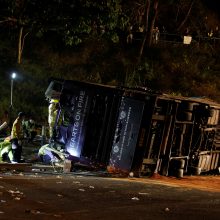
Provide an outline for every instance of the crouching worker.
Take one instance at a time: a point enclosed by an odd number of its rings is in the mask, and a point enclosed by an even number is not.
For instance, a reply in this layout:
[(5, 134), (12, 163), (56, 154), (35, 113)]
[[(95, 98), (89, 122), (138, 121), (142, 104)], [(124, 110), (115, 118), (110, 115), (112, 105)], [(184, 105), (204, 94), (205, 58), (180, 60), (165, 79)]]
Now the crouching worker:
[(6, 138), (3, 142), (0, 143), (0, 162), (11, 162), (13, 160), (13, 156), (11, 146), (10, 138)]
[(22, 125), (22, 121), (24, 120), (25, 116), (26, 115), (22, 112), (20, 112), (14, 122), (12, 128), (11, 132), (11, 136), (12, 150), (13, 158), (11, 162), (13, 163), (17, 163), (21, 162), (22, 144), (22, 140), (24, 137)]
[(39, 159), (44, 163), (47, 164), (53, 163), (60, 162), (65, 159), (65, 157), (62, 152), (59, 151), (55, 149), (48, 144), (47, 144), (45, 145), (44, 145), (39, 149), (38, 154)]

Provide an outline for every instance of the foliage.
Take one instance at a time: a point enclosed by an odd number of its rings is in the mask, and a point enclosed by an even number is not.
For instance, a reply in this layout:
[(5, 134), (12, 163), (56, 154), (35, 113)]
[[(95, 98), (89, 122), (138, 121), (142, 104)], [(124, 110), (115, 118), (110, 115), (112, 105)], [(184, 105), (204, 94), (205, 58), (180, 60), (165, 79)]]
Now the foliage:
[[(64, 37), (66, 44), (71, 45), (75, 45), (81, 43), (83, 39), (87, 39), (93, 37), (106, 37), (110, 39), (114, 42), (118, 42), (119, 38), (116, 30), (125, 29), (127, 21), (127, 17), (123, 13), (121, 9), (120, 0), (106, 0), (99, 2), (94, 1), (90, 0), (91, 1), (78, 1), (74, 4), (65, 4), (64, 7), (71, 8), (67, 11), (70, 13), (66, 14), (66, 9), (65, 12), (65, 20), (63, 20), (63, 27), (62, 33)], [(73, 18), (72, 14), (76, 15)]]
[[(84, 0), (50, 0), (46, 1), (40, 0), (2, 0), (0, 11), (0, 58), (1, 62), (0, 69), (1, 94), (0, 98), (1, 104), (0, 114), (9, 107), (10, 95), (10, 73), (15, 70), (20, 77), (14, 82), (14, 111), (25, 110), (40, 120), (45, 119), (47, 115), (47, 104), (44, 95), (50, 77), (87, 81), (115, 85), (121, 85), (134, 87), (138, 86), (150, 88), (164, 92), (193, 96), (206, 96), (220, 101), (220, 89), (219, 74), (220, 70), (219, 61), (219, 40), (214, 44), (212, 39), (205, 39), (211, 28), (215, 28), (219, 18), (216, 14), (204, 7), (204, 1), (196, 0), (181, 29), (176, 31), (186, 17), (191, 1), (159, 0), (158, 11), (156, 15), (154, 25), (159, 26), (161, 33), (164, 27), (167, 32), (177, 34), (182, 37), (188, 27), (194, 42), (190, 45), (177, 44), (170, 42), (144, 47), (142, 59), (137, 62), (144, 32), (139, 39), (135, 39), (138, 27), (146, 24), (146, 0), (125, 1), (117, 0), (104, 0), (100, 1)], [(19, 31), (23, 26), (23, 39), (25, 43), (23, 53), (23, 62), (18, 65), (16, 60)], [(126, 41), (130, 26), (133, 26), (134, 41), (128, 45)], [(150, 0), (151, 8), (149, 15), (149, 22), (155, 17), (154, 0)]]

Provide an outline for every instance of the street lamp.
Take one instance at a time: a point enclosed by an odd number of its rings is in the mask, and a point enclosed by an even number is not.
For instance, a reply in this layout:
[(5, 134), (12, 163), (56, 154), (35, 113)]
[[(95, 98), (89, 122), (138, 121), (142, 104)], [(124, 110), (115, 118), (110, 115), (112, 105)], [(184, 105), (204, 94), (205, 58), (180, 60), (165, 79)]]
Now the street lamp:
[(11, 75), (11, 99), (10, 106), (12, 109), (13, 105), (13, 82), (16, 77), (16, 73), (14, 71)]

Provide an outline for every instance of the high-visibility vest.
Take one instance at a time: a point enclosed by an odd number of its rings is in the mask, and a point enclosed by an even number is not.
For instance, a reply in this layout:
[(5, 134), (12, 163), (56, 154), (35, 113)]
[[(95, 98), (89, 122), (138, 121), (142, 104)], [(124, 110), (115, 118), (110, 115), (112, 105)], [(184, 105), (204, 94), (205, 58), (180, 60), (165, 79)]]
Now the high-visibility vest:
[(50, 103), (59, 103), (59, 100), (57, 99), (52, 99), (51, 98)]
[(42, 146), (41, 147), (38, 152), (38, 155), (41, 156), (45, 155), (46, 154), (46, 150), (45, 152), (46, 148), (50, 145), (48, 144), (46, 144)]
[(20, 118), (17, 118), (14, 122), (12, 128), (11, 135), (11, 139), (17, 138), (18, 139), (22, 138), (23, 136), (22, 122)]
[(48, 123), (50, 124), (54, 124), (55, 123), (58, 110), (57, 111), (56, 103), (50, 103), (48, 110)]
[(5, 141), (1, 143), (0, 144), (0, 161), (2, 161), (2, 158), (5, 153), (7, 154), (11, 162), (13, 160), (13, 156), (12, 152), (11, 143), (9, 141)]

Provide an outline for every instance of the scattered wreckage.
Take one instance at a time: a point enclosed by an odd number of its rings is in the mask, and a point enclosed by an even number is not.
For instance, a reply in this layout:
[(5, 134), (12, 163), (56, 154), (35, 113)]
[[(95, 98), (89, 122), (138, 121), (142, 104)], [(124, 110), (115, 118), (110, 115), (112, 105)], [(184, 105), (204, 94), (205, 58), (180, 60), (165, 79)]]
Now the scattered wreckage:
[(144, 88), (129, 88), (108, 86), (83, 82), (64, 80), (52, 80), (45, 94), (48, 100), (55, 99), (59, 99), (59, 107), (54, 128), (54, 136), (51, 140), (51, 143), (47, 146), (62, 155), (64, 160), (70, 160), (73, 168), (77, 163), (83, 165), (89, 168), (104, 169), (111, 173), (122, 173), (127, 174), (131, 173), (136, 176), (147, 175), (154, 173), (158, 173), (165, 176), (172, 175), (181, 177), (185, 174), (199, 174), (202, 172), (213, 172), (218, 171), (220, 164), (220, 134), (219, 115), (220, 105), (210, 100), (202, 98), (190, 98), (174, 96), (165, 94), (155, 93)]

